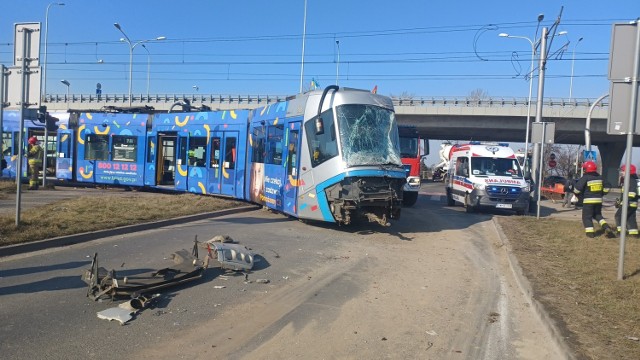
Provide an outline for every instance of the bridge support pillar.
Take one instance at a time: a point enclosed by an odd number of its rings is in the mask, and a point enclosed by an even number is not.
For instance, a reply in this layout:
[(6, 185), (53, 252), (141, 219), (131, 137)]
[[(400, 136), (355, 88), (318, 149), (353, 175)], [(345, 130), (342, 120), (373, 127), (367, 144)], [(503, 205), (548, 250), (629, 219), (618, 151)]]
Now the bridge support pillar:
[(602, 174), (604, 182), (612, 187), (617, 187), (619, 180), (619, 168), (626, 149), (626, 144), (623, 142), (610, 142), (608, 143), (602, 143), (598, 145), (602, 162)]

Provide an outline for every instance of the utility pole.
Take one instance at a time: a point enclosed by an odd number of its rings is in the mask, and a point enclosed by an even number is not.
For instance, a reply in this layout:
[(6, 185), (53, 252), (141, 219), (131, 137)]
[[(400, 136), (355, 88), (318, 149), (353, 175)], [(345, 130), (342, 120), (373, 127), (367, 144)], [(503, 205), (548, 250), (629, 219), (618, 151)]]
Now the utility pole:
[[(538, 123), (542, 122), (543, 101), (545, 68), (547, 59), (547, 46), (548, 28), (544, 27), (542, 31), (541, 38), (539, 65), (538, 87), (536, 111), (536, 115), (535, 122)], [(542, 170), (540, 166), (539, 166), (541, 158), (541, 147), (539, 143), (535, 143), (533, 147), (532, 176), (533, 179), (539, 179)], [(534, 184), (533, 191), (531, 198), (537, 200), (541, 185), (539, 182)]]

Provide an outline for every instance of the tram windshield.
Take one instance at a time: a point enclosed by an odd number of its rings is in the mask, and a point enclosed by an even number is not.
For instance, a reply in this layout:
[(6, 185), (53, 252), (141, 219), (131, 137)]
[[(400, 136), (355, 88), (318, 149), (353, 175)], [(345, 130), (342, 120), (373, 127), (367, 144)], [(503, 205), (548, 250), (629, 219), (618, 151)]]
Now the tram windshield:
[(398, 130), (394, 112), (377, 106), (356, 104), (338, 106), (336, 110), (343, 158), (347, 166), (376, 165), (393, 165), (402, 166)]

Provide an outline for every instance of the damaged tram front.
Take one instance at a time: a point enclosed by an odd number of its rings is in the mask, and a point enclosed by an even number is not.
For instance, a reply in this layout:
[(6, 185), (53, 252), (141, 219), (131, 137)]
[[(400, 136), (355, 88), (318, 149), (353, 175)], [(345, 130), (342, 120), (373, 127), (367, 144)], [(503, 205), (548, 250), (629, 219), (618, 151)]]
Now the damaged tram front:
[[(306, 108), (317, 109), (317, 115), (305, 120), (306, 144), (301, 147), (310, 152), (309, 164), (302, 163), (300, 178), (307, 185), (313, 184), (315, 188), (307, 187), (303, 196), (317, 195), (322, 220), (350, 224), (354, 219), (361, 218), (387, 226), (390, 219), (397, 219), (400, 215), (404, 185), (406, 178), (401, 162), (398, 129), (391, 99), (366, 91), (350, 89), (340, 89), (336, 86), (330, 86), (323, 91), (321, 96), (309, 96)], [(313, 207), (300, 207), (299, 212), (300, 218), (313, 217)]]

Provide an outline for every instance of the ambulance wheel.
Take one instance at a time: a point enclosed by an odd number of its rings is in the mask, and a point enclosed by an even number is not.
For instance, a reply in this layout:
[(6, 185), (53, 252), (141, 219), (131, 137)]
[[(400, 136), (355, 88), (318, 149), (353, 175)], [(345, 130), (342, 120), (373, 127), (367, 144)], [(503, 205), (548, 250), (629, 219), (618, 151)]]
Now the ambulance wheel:
[(451, 193), (449, 189), (448, 188), (446, 192), (447, 202), (447, 206), (455, 206), (455, 202), (453, 198), (452, 197)]
[(465, 209), (467, 213), (471, 213), (475, 212), (475, 207), (471, 204), (471, 200), (469, 195), (468, 193), (465, 197)]
[(403, 197), (403, 205), (409, 207), (413, 206), (417, 201), (418, 197), (418, 192), (404, 192)]

